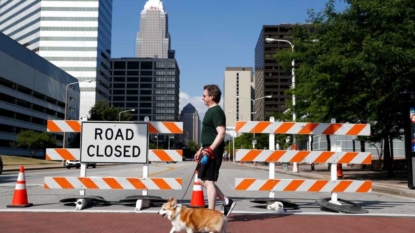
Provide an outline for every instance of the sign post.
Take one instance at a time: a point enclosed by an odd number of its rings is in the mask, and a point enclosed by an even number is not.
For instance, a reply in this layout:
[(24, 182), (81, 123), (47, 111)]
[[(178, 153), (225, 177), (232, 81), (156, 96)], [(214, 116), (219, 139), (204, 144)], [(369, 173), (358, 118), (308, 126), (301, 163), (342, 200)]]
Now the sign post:
[(400, 93), (400, 99), (402, 106), (402, 114), (404, 124), (405, 146), (405, 156), (407, 160), (408, 174), (408, 187), (411, 189), (415, 189), (415, 168), (414, 170), (415, 164), (415, 92), (405, 92)]

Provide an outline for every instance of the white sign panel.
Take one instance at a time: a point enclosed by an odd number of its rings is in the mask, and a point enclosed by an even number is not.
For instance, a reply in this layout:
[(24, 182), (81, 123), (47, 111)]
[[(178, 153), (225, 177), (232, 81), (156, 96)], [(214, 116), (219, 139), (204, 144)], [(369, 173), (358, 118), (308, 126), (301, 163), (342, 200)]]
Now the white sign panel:
[(81, 147), (80, 162), (86, 162), (113, 163), (146, 163), (148, 156), (148, 123), (144, 122), (98, 122), (84, 121), (82, 123), (81, 138)]

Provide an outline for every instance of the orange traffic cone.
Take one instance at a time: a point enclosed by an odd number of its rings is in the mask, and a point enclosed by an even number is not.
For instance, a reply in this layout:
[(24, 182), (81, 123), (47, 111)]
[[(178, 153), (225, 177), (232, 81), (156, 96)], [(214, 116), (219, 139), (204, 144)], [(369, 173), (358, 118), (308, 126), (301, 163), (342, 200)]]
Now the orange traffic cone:
[(12, 204), (6, 206), (9, 207), (28, 207), (33, 205), (32, 203), (28, 203), (28, 200), (26, 186), (24, 171), (24, 167), (22, 166), (20, 169), (16, 185), (12, 202)]
[(205, 203), (204, 198), (203, 189), (201, 185), (198, 180), (198, 173), (196, 170), (194, 185), (191, 199), (190, 206), (191, 207), (205, 207)]
[(337, 178), (343, 178), (344, 174), (343, 176), (342, 164), (340, 163), (339, 163), (337, 165)]

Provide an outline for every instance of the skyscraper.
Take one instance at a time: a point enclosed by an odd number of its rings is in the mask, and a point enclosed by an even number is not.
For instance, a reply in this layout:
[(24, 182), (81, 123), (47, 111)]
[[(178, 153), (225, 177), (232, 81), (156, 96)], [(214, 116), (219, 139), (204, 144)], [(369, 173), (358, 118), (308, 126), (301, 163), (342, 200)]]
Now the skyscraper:
[(200, 118), (199, 117), (198, 112), (193, 105), (189, 103), (183, 109), (180, 115), (180, 119), (183, 123), (183, 128), (188, 132), (188, 136), (187, 140), (191, 140), (197, 143), (198, 144), (200, 144), (201, 124)]
[(282, 49), (290, 48), (289, 44), (280, 42), (270, 43), (265, 43), (265, 39), (268, 38), (282, 39), (292, 41), (293, 37), (292, 31), (293, 25), (287, 24), (283, 24), (279, 25), (263, 25), (255, 50), (255, 98), (260, 98), (271, 94), (272, 98), (266, 98), (256, 101), (254, 108), (255, 114), (254, 120), (267, 120), (276, 112), (281, 112), (287, 109), (286, 99), (292, 97), (287, 95), (283, 92), (290, 88), (292, 79), (291, 73), (283, 70), (279, 63), (272, 58), (272, 55)]
[(226, 126), (229, 127), (235, 126), (235, 121), (248, 121), (252, 120), (253, 108), (252, 103), (255, 98), (254, 94), (253, 69), (252, 67), (226, 67), (225, 73), (224, 84), (224, 96), (223, 101), (224, 105), (224, 109), (226, 117)]
[(173, 58), (169, 55), (170, 49), (170, 36), (168, 32), (168, 21), (167, 12), (164, 11), (163, 4), (160, 0), (148, 0), (145, 5), (141, 13), (140, 22), (140, 26), (138, 34), (137, 32), (136, 45), (136, 57), (145, 58)]
[(112, 65), (111, 97), (110, 101), (111, 105), (125, 109), (137, 109), (132, 114), (134, 120), (143, 121), (147, 115), (151, 121), (179, 121), (180, 69), (175, 59), (132, 58), (112, 58)]
[[(86, 115), (98, 99), (109, 100), (109, 87), (111, 48), (112, 6), (112, 0), (78, 0), (74, 1), (56, 0), (52, 1), (48, 0), (16, 1), (0, 0), (0, 31), (18, 42), (78, 79), (81, 92), (80, 116)], [(93, 82), (84, 82), (89, 80)]]

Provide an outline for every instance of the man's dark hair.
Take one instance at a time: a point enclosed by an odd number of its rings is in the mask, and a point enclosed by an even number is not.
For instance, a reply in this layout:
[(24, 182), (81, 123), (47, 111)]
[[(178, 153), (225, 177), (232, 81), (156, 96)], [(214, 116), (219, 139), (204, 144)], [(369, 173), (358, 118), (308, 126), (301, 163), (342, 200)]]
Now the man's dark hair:
[(217, 85), (213, 84), (209, 85), (205, 85), (204, 87), (204, 90), (207, 90), (209, 95), (213, 97), (212, 100), (216, 102), (217, 103), (219, 103), (221, 98), (221, 91)]

